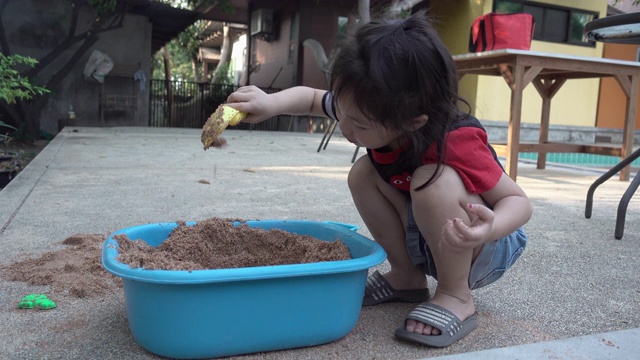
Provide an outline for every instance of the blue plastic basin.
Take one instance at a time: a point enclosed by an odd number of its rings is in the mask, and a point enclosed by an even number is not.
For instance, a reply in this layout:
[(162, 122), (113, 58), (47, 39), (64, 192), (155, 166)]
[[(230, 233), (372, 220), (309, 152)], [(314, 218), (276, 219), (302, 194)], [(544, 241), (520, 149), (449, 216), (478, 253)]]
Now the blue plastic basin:
[(111, 235), (105, 242), (102, 249), (102, 262), (107, 271), (123, 279), (125, 303), (130, 329), (138, 344), (152, 353), (171, 358), (210, 358), (317, 345), (334, 341), (348, 334), (354, 327), (359, 317), (368, 269), (384, 261), (386, 257), (384, 250), (375, 242), (357, 233), (357, 226), (333, 222), (263, 220), (246, 222), (251, 227), (282, 230), (303, 235), (310, 235), (325, 241), (342, 240), (350, 250), (352, 259), (348, 260), (300, 264), (224, 269), (186, 271), (133, 269), (117, 261), (118, 245), (112, 236), (125, 233), (132, 240), (140, 239), (155, 247), (166, 240), (177, 224), (173, 223), (147, 224), (119, 230)]

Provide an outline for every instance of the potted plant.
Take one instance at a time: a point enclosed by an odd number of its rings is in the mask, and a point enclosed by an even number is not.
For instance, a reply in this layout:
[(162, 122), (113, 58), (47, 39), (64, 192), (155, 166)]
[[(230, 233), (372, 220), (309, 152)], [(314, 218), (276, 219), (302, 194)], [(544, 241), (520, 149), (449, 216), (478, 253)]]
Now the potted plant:
[[(36, 96), (51, 92), (47, 89), (33, 84), (31, 80), (21, 75), (14, 67), (18, 65), (26, 65), (32, 67), (37, 64), (37, 60), (30, 57), (18, 55), (17, 54), (8, 56), (0, 53), (0, 101), (4, 101), (9, 104), (13, 104), (18, 100), (28, 100), (32, 99)], [(4, 188), (9, 181), (23, 168), (24, 159), (22, 159), (19, 152), (9, 152), (8, 147), (9, 143), (14, 139), (12, 135), (18, 131), (16, 127), (0, 120), (0, 141), (2, 141), (2, 149), (0, 149), (0, 189)]]

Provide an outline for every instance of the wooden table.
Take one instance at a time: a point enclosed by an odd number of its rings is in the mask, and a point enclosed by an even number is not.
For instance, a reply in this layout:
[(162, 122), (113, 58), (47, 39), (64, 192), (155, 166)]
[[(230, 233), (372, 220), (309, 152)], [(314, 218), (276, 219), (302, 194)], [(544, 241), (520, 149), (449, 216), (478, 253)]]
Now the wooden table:
[[(537, 169), (544, 169), (546, 165), (546, 153), (554, 152), (587, 153), (618, 156), (624, 158), (631, 155), (632, 151), (640, 74), (640, 63), (628, 61), (537, 52), (522, 50), (503, 49), (491, 51), (458, 55), (453, 57), (458, 69), (458, 79), (468, 74), (502, 76), (511, 89), (510, 114), (506, 144), (492, 144), (499, 155), (506, 157), (506, 171), (513, 180), (517, 179), (518, 152), (538, 152)], [(626, 115), (622, 142), (621, 146), (608, 146), (588, 145), (548, 142), (551, 100), (565, 82), (571, 79), (601, 78), (614, 76), (627, 98)], [(526, 144), (520, 142), (520, 134), (523, 91), (530, 82), (534, 85), (542, 99), (542, 110), (539, 139), (538, 143)], [(628, 181), (630, 173), (630, 165), (620, 171), (620, 180)]]

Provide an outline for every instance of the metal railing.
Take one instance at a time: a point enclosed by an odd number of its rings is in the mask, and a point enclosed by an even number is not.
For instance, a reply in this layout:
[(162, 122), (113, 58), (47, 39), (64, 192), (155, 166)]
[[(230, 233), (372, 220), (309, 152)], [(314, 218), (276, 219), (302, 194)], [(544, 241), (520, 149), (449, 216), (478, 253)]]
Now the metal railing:
[[(167, 82), (163, 80), (151, 79), (150, 84), (150, 93), (149, 126), (158, 127), (201, 128), (209, 117), (219, 105), (225, 102), (228, 96), (239, 87), (235, 85), (202, 83), (184, 81), (170, 81), (171, 85), (173, 103), (170, 107), (167, 86)], [(265, 130), (278, 131), (278, 118), (274, 117), (258, 124), (247, 124), (241, 123), (233, 129)], [(274, 88), (260, 88), (267, 93), (273, 93), (281, 90)]]

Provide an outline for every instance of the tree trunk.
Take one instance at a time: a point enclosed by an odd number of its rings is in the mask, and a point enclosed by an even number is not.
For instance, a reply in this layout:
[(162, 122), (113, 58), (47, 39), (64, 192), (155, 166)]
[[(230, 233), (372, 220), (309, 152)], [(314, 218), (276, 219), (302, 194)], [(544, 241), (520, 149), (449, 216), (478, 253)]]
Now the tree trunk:
[(198, 63), (197, 59), (192, 58), (191, 61), (191, 65), (193, 73), (193, 76), (194, 82), (198, 83), (199, 82), (203, 80), (205, 80), (205, 75), (201, 76), (198, 69)]
[(229, 66), (231, 58), (231, 46), (230, 31), (228, 25), (224, 23), (223, 30), (223, 42), (221, 47), (221, 51), (220, 60), (217, 65), (213, 76), (212, 83), (215, 84), (224, 83), (228, 75)]
[(9, 44), (7, 38), (3, 35), (5, 34), (4, 25), (2, 19), (2, 13), (3, 15), (5, 9), (8, 4), (9, 0), (1, 0), (0, 3), (0, 34), (2, 34), (2, 36), (0, 36), (0, 51), (4, 54), (10, 54)]
[(170, 126), (172, 127), (174, 126), (173, 111), (173, 104), (174, 102), (172, 90), (171, 71), (170, 55), (166, 46), (164, 46), (162, 50), (163, 58), (164, 62), (165, 76), (165, 84), (167, 95), (167, 108), (165, 114), (165, 118), (167, 118)]
[(371, 21), (370, 16), (370, 0), (358, 0), (358, 14), (360, 21), (360, 25), (366, 24), (367, 23)]

